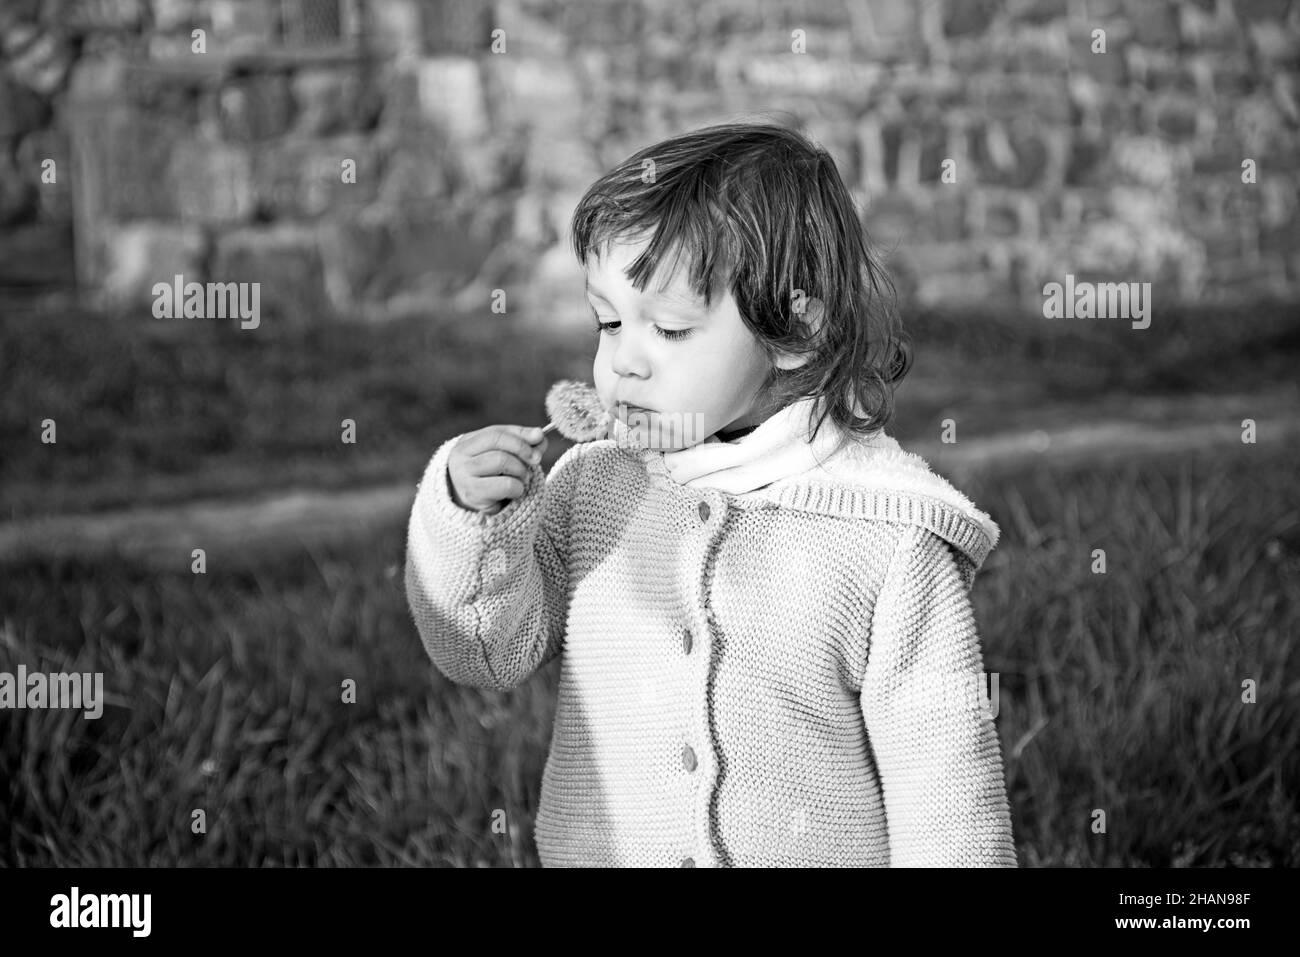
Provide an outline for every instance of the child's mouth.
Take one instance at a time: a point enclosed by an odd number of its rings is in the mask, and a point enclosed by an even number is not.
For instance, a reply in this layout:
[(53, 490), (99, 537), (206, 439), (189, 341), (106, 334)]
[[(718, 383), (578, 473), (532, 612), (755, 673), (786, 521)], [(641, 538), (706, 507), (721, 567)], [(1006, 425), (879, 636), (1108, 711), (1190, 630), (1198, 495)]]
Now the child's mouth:
[(632, 415), (637, 414), (644, 416), (655, 414), (655, 410), (631, 404), (621, 402), (616, 405), (616, 412), (619, 418), (626, 423), (628, 418)]

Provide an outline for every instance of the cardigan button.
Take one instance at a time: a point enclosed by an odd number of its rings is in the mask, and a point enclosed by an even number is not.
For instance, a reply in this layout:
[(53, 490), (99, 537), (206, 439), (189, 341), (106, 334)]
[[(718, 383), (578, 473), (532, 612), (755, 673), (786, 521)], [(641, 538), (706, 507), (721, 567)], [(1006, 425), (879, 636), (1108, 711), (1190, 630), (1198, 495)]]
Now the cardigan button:
[(707, 522), (710, 516), (710, 508), (707, 502), (700, 502), (698, 509), (701, 521)]
[(696, 866), (694, 860), (690, 857), (686, 857), (681, 861), (680, 867), (685, 868), (692, 868)]
[(684, 629), (682, 637), (682, 644), (684, 653), (688, 655), (691, 653), (692, 645), (692, 636), (689, 629)]
[(684, 747), (682, 756), (683, 764), (687, 771), (694, 771), (697, 765), (695, 754), (689, 745)]

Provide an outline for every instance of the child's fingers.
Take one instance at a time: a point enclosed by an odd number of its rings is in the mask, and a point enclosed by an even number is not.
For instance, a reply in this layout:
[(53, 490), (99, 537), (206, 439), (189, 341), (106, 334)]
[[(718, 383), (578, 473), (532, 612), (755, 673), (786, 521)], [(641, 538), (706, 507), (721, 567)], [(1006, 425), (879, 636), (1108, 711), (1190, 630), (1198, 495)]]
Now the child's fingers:
[(548, 443), (545, 435), (540, 428), (517, 426), (502, 426), (519, 437), (525, 444), (522, 450), (516, 449), (515, 453), (525, 462), (535, 465), (539, 463)]
[(530, 464), (520, 460), (517, 455), (510, 452), (496, 450), (481, 453), (471, 458), (467, 464), (469, 474), (477, 477), (488, 478), (500, 475), (514, 476), (526, 481)]
[(541, 427), (509, 426), (504, 427), (515, 432), (527, 442), (534, 445), (540, 441), (545, 441), (545, 433)]
[(496, 476), (480, 479), (479, 494), (492, 501), (497, 501), (505, 499), (516, 499), (522, 497), (524, 490), (524, 483), (519, 479), (513, 476)]
[(519, 432), (520, 427), (494, 426), (467, 435), (463, 440), (462, 450), (465, 455), (472, 456), (487, 452), (500, 451), (508, 452), (526, 461), (533, 457), (535, 449)]

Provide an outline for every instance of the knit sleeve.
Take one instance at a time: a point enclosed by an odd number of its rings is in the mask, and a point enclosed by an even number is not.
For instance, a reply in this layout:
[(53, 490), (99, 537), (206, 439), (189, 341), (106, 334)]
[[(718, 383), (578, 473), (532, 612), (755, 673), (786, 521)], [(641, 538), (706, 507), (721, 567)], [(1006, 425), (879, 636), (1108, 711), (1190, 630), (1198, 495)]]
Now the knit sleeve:
[(860, 694), (861, 712), (880, 778), (888, 829), (891, 866), (1017, 867), (1001, 751), (968, 590), (971, 578), (963, 574), (949, 545), (930, 531), (914, 526), (902, 533), (873, 611), (867, 659)]
[(568, 549), (572, 494), (580, 470), (583, 445), (575, 445), (558, 460), (544, 480), (540, 466), (530, 468), (524, 494), (492, 516), (462, 508), (451, 497), (446, 463), (459, 435), (445, 442), (435, 453), (419, 485), (408, 524), (405, 584), (408, 604), (427, 653), (439, 670), (455, 683), (500, 691), (518, 686), (561, 651), (568, 608)]

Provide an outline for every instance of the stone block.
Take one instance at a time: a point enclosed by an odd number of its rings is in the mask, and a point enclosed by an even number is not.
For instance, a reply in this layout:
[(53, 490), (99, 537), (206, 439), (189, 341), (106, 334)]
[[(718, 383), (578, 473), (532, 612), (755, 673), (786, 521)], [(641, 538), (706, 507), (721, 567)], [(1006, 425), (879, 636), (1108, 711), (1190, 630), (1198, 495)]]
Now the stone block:
[(1027, 123), (1006, 124), (999, 121), (990, 121), (972, 131), (976, 134), (968, 138), (969, 157), (980, 183), (1021, 188), (1033, 187), (1042, 183), (1049, 164), (1049, 149), (1046, 139)]
[(245, 0), (207, 0), (210, 27), (207, 39), (208, 54), (227, 54), (252, 51), (278, 46), (280, 39), (279, 3), (265, 2), (249, 2)]
[(1132, 27), (1135, 41), (1143, 46), (1156, 48), (1163, 47), (1176, 48), (1180, 45), (1181, 33), (1176, 7), (1164, 0), (1139, 0), (1127, 3), (1126, 16)]
[(145, 22), (148, 9), (148, 0), (71, 0), (63, 4), (58, 11), (58, 20), (62, 29), (71, 34), (86, 34), (103, 31), (135, 30)]
[[(1053, 21), (1063, 16), (1067, 12), (1060, 0), (1012, 0), (1004, 5), (1009, 19), (1018, 22), (1041, 24)], [(952, 6), (963, 5), (959, 2), (952, 2)], [(1101, 3), (1095, 4), (1100, 9)], [(1093, 10), (1093, 4), (1088, 9)]]
[(535, 187), (561, 189), (589, 185), (603, 173), (596, 153), (591, 144), (579, 138), (550, 135), (542, 129), (532, 131), (524, 161), (524, 179), (529, 188)]
[(1121, 135), (1113, 138), (1108, 158), (1106, 181), (1112, 184), (1137, 184), (1153, 190), (1171, 187), (1181, 181), (1193, 167), (1192, 145), (1188, 144), (1177, 144), (1159, 136), (1133, 136)]
[(922, 184), (941, 184), (941, 177), (943, 173), (943, 164), (946, 159), (957, 161), (957, 175), (959, 184), (961, 180), (961, 164), (958, 157), (954, 155), (954, 147), (959, 144), (959, 137), (952, 135), (947, 125), (935, 120), (917, 122), (918, 169), (917, 174)]
[(9, 2), (0, 7), (0, 27), (8, 27), (15, 23), (40, 20), (42, 0), (9, 0)]
[(201, 62), (198, 57), (207, 56), (207, 52), (200, 54), (195, 52), (193, 48), (194, 41), (188, 31), (184, 33), (160, 34), (149, 34), (146, 39), (146, 55), (150, 61), (165, 62), (194, 62), (196, 66)]
[(282, 74), (264, 74), (230, 79), (221, 89), (218, 98), (220, 123), (224, 137), (235, 142), (256, 141), (280, 135), (288, 130), (293, 120), (294, 106), (289, 80)]
[(367, 32), (363, 34), (364, 39), (377, 48), (389, 53), (400, 61), (416, 57), (421, 53), (423, 45), (423, 30), (420, 5), (416, 0), (371, 0), (368, 9), (369, 15)]
[(873, 242), (891, 244), (896, 241), (907, 241), (912, 238), (918, 217), (918, 210), (915, 197), (893, 192), (874, 195), (863, 212), (865, 231)]
[(842, 179), (847, 183), (857, 182), (860, 174), (857, 161), (858, 143), (852, 127), (844, 122), (841, 114), (831, 117), (814, 119), (806, 125), (805, 132), (819, 145), (827, 151)]
[[(421, 106), (417, 61), (412, 59), (394, 61), (379, 77), (379, 84), (384, 106), (380, 122), (381, 129), (401, 137), (424, 136), (431, 132)], [(445, 134), (438, 132), (439, 138), (446, 140)]]
[(564, 17), (547, 10), (519, 0), (500, 0), (495, 4), (496, 12), (494, 25), (505, 29), (505, 55), (510, 56), (582, 56), (594, 48), (574, 42), (564, 29)]
[(66, 96), (71, 103), (105, 100), (120, 100), (124, 94), (128, 61), (120, 54), (115, 53), (98, 56), (83, 56), (77, 61), (70, 74)]
[(571, 239), (571, 223), (574, 212), (585, 190), (581, 189), (559, 191), (546, 198), (544, 206), (546, 221), (551, 236), (561, 243), (569, 243)]
[(882, 59), (893, 60), (904, 59), (922, 46), (923, 40), (919, 5), (906, 0), (868, 0), (850, 7), (855, 38), (869, 53)]
[(1104, 184), (1107, 147), (1102, 141), (1083, 137), (1075, 137), (1072, 142), (1065, 174), (1065, 186), (1100, 186)]
[(153, 25), (155, 30), (165, 32), (184, 30), (187, 34), (191, 27), (195, 25), (198, 13), (194, 0), (152, 0)]
[[(70, 180), (72, 173), (67, 135), (56, 127), (29, 133), (20, 141), (15, 155), (20, 171), (36, 191), (39, 217), (48, 221), (69, 221), (72, 217)], [(43, 162), (53, 160), (54, 183), (43, 182)]]
[(1000, 238), (1014, 237), (1020, 235), (1022, 230), (1021, 214), (1018, 202), (1005, 198), (990, 199), (982, 193), (976, 193), (973, 202), (980, 208), (975, 215), (982, 226), (982, 235)]
[(152, 301), (152, 287), (157, 282), (171, 282), (175, 274), (182, 274), (186, 281), (205, 281), (201, 273), (205, 248), (204, 237), (199, 227), (149, 222), (106, 224), (99, 230), (96, 243), (98, 255), (97, 287), (106, 304), (116, 307), (146, 308)]
[(25, 176), (12, 157), (9, 150), (0, 150), (0, 226), (7, 227), (30, 220), (34, 216), (38, 201), (36, 190), (29, 176)]
[(183, 131), (175, 125), (126, 108), (87, 103), (76, 107), (68, 124), (74, 180), (77, 184), (75, 207), (79, 224), (91, 225), (100, 219), (171, 218), (176, 212), (173, 193), (168, 187), (168, 172), (173, 146)]
[[(259, 220), (309, 219), (327, 215), (343, 214), (362, 208), (375, 200), (385, 176), (383, 148), (373, 138), (359, 135), (322, 140), (274, 141), (261, 145), (253, 155), (253, 193)], [(345, 160), (352, 163), (345, 183)]]
[(532, 328), (556, 333), (579, 332), (592, 326), (591, 314), (583, 298), (582, 291), (585, 273), (566, 243), (558, 241), (537, 255), (529, 257), (532, 264), (518, 291), (511, 289), (513, 307), (523, 324)]
[(28, 23), (20, 23), (9, 27), (3, 40), (3, 52), (8, 61), (5, 65), (7, 75), (21, 85), (43, 96), (51, 96), (62, 88), (73, 62), (73, 48), (61, 32)]
[(1147, 104), (1151, 125), (1163, 135), (1172, 139), (1191, 140), (1196, 138), (1201, 114), (1198, 104), (1194, 99), (1167, 96), (1162, 96)]
[(1122, 38), (1111, 29), (1107, 29), (1107, 39), (1106, 52), (1092, 52), (1091, 32), (1071, 32), (1069, 47), (1069, 70), (1071, 74), (1080, 74), (1086, 76), (1104, 88), (1116, 89), (1124, 86), (1129, 80), (1129, 69), (1123, 46), (1118, 41)]
[(159, 69), (148, 63), (130, 63), (122, 66), (119, 73), (113, 77), (124, 101), (157, 120), (167, 120), (185, 127), (192, 127), (199, 120), (198, 89), (194, 83), (180, 81), (174, 73)]
[(47, 99), (27, 88), (0, 76), (0, 139), (18, 136), (43, 127), (49, 122), (50, 110)]
[(624, 45), (636, 45), (643, 34), (644, 24), (648, 14), (643, 5), (632, 0), (571, 0), (563, 5), (559, 23), (563, 32), (577, 49), (606, 48)]
[(262, 321), (310, 322), (334, 317), (325, 290), (324, 270), (316, 229), (278, 224), (267, 228), (246, 228), (225, 234), (217, 240), (212, 261), (210, 281), (258, 283)]
[(73, 238), (70, 223), (39, 223), (0, 231), (0, 288), (44, 286), (70, 286), (74, 281)]
[(500, 24), (493, 23), (493, 5), (483, 3), (479, 0), (427, 0), (421, 6), (424, 49), (434, 55), (449, 54), (475, 55), (490, 50), (492, 29)]
[(1251, 22), (1247, 28), (1251, 41), (1251, 45), (1261, 59), (1272, 68), (1289, 67), (1294, 68), (1295, 61), (1300, 58), (1300, 41), (1294, 28), (1289, 28), (1280, 21)]
[(913, 295), (914, 300), (919, 306), (994, 301), (1002, 301), (1014, 294), (1005, 281), (988, 272), (940, 273), (929, 271), (922, 267), (916, 270), (917, 285)]
[(464, 285), (480, 268), (493, 247), (491, 238), (466, 229), (463, 223), (434, 207), (411, 209), (398, 219), (388, 212), (375, 210), (351, 220), (332, 223), (322, 231), (322, 253), (326, 268), (330, 298), (341, 312), (365, 303), (378, 303), (415, 293), (431, 296), (443, 296)]
[(342, 37), (343, 15), (341, 0), (289, 0), (282, 4), (284, 43), (293, 48), (326, 47), (338, 45)]
[(384, 105), (380, 89), (364, 71), (354, 68), (303, 68), (295, 74), (292, 81), (292, 91), (299, 110), (295, 130), (300, 133), (313, 136), (325, 136), (374, 128), (379, 119)]
[(858, 186), (868, 198), (888, 188), (888, 180), (886, 158), (887, 151), (882, 123), (874, 118), (863, 118), (859, 123), (856, 130), (858, 147), (857, 153), (860, 161), (860, 176)]
[(581, 128), (590, 97), (584, 89), (574, 68), (565, 59), (522, 56), (488, 57), (484, 64), (487, 85), (500, 106), (503, 123), (509, 125), (541, 125), (550, 130), (576, 131)]
[[(518, 142), (497, 138), (475, 143), (465, 143), (454, 151), (455, 162), (452, 171), (451, 187), (453, 192), (458, 189), (466, 189), (477, 195), (489, 196), (507, 189), (519, 188), (522, 183), (523, 171), (523, 159)], [(580, 160), (574, 163), (574, 169), (583, 168)]]
[(419, 61), (415, 70), (418, 107), (423, 118), (455, 140), (472, 140), (486, 135), (489, 128), (486, 99), (478, 63), (470, 57), (430, 57)]
[(1287, 0), (1235, 0), (1233, 7), (1238, 18), (1244, 21), (1253, 21), (1263, 19), (1285, 19), (1288, 9), (1293, 5)]
[(548, 211), (548, 205), (537, 191), (524, 190), (519, 192), (515, 198), (511, 223), (511, 237), (519, 242), (535, 248), (556, 242), (559, 236), (553, 232)]
[(920, 221), (919, 238), (932, 242), (959, 242), (969, 237), (967, 226), (967, 208), (970, 195), (962, 191), (958, 185), (945, 185), (937, 187), (929, 214)]
[(417, 141), (403, 140), (397, 144), (385, 165), (384, 178), (380, 188), (379, 198), (382, 203), (400, 208), (408, 202), (447, 198), (452, 190), (454, 158), (442, 147), (441, 141)]
[(181, 218), (205, 224), (237, 223), (250, 220), (254, 209), (253, 168), (252, 159), (247, 149), (237, 145), (187, 139), (178, 143), (172, 154), (168, 170), (168, 182), (174, 196), (174, 205)]

